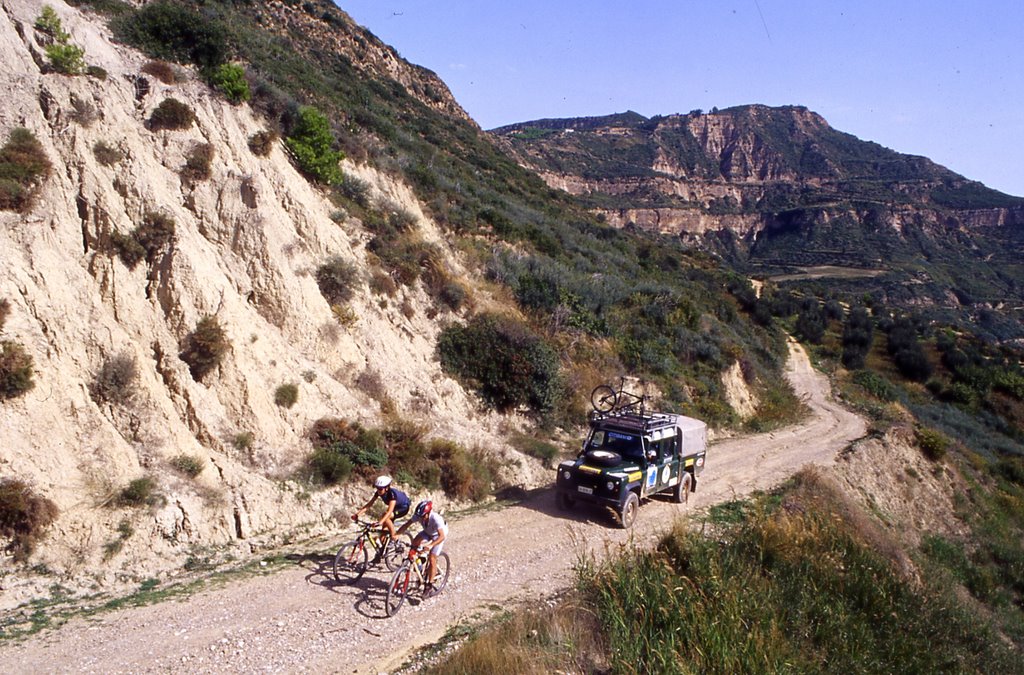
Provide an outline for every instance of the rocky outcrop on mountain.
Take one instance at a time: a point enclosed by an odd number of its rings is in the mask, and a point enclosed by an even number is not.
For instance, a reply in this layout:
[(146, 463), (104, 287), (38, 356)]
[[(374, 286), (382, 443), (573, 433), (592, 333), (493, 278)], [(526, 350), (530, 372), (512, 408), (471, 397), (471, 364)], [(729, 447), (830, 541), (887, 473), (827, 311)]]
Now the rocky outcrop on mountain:
[[(26, 212), (0, 211), (0, 299), (9, 303), (0, 338), (22, 345), (34, 365), (34, 387), (19, 396), (0, 400), (0, 477), (16, 477), (57, 504), (60, 514), (31, 560), (63, 583), (104, 584), (153, 576), (219, 550), (247, 553), (277, 540), (336, 529), (333, 512), (356, 498), (339, 490), (309, 492), (295, 477), (311, 452), (308, 429), (320, 417), (334, 416), (379, 427), (383, 402), (428, 427), (428, 435), (503, 452), (503, 431), (516, 421), (479, 411), (478, 404), (441, 371), (433, 352), (439, 330), (456, 316), (439, 312), (420, 286), (400, 288), (394, 297), (374, 294), (368, 286), (367, 232), (296, 171), (280, 142), (264, 158), (251, 151), (248, 140), (267, 126), (247, 105), (232, 106), (186, 67), (173, 85), (143, 73), (146, 57), (111, 41), (108, 29), (95, 16), (55, 1), (54, 7), (73, 43), (83, 48), (90, 75), (63, 75), (48, 68), (42, 38), (33, 27), (41, 6), (28, 0), (3, 0), (0, 15), (0, 144), (14, 128), (25, 127), (38, 139), (53, 169)], [(406, 186), (365, 166), (345, 162), (343, 170), (365, 182), (373, 201), (407, 211), (422, 238), (447, 252), (451, 275), (471, 281)], [(230, 346), (220, 365), (198, 379), (182, 357), (191, 333), (204, 317), (215, 317)], [(314, 278), (317, 268), (333, 257), (355, 266), (359, 279), (345, 312), (332, 311)], [(116, 247), (153, 217), (174, 228), (135, 265), (126, 264)], [(95, 394), (97, 375), (116, 359), (136, 366), (132, 395), (113, 401)], [(148, 122), (155, 108), (172, 97), (195, 113), (189, 128), (153, 130)], [(148, 480), (150, 505), (139, 508), (120, 504), (117, 495), (139, 478)], [(185, 170), (198, 148), (213, 149), (206, 178)], [(298, 401), (289, 408), (274, 400), (279, 386), (292, 384)], [(14, 577), (4, 578), (4, 605), (22, 598)], [(366, 42), (384, 62), (389, 52)], [(271, 2), (267, 16), (284, 9)], [(0, 575), (12, 570), (6, 557)]]
[(604, 117), (527, 122), (492, 130), (493, 137), (525, 166), (535, 169), (549, 185), (577, 196), (611, 224), (681, 237), (694, 245), (705, 247), (756, 273), (770, 274), (802, 267), (823, 265), (873, 269), (899, 273), (895, 282), (875, 288), (897, 303), (996, 307), (1009, 298), (1022, 298), (1024, 283), (1008, 264), (1024, 253), (1024, 199), (1002, 194), (954, 173), (922, 157), (904, 155), (831, 128), (822, 117), (804, 108), (752, 106), (647, 118), (632, 112)]

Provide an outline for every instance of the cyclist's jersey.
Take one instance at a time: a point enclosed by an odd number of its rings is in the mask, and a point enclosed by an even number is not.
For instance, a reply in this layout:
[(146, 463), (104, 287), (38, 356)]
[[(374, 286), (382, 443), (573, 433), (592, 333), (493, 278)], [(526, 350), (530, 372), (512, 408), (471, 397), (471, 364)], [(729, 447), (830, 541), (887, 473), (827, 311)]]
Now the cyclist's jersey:
[(437, 538), (442, 531), (447, 537), (448, 527), (442, 516), (436, 512), (431, 512), (425, 522), (421, 522), (423, 528), (421, 533), (432, 541)]
[(393, 515), (396, 518), (405, 516), (408, 512), (411, 504), (410, 499), (404, 492), (391, 486), (382, 496), (382, 500), (386, 505), (392, 501), (396, 501), (395, 509)]

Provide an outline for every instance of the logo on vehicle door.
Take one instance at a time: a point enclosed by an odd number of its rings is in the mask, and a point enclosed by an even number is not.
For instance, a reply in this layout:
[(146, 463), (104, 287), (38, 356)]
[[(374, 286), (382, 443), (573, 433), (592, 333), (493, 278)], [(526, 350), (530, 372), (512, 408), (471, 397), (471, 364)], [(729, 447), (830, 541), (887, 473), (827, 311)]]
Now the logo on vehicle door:
[(663, 483), (667, 483), (671, 475), (671, 467), (667, 465), (662, 469), (661, 482)]

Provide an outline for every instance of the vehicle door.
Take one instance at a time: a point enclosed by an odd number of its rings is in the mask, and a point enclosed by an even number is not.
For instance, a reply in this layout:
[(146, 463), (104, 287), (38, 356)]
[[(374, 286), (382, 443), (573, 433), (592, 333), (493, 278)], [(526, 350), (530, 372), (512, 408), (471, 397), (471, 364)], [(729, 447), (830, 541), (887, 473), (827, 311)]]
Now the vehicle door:
[(677, 482), (679, 469), (678, 464), (677, 437), (672, 435), (672, 430), (664, 430), (663, 432), (654, 434), (651, 441), (650, 448), (651, 466), (655, 469), (654, 484), (649, 486), (649, 492), (661, 492), (666, 490)]

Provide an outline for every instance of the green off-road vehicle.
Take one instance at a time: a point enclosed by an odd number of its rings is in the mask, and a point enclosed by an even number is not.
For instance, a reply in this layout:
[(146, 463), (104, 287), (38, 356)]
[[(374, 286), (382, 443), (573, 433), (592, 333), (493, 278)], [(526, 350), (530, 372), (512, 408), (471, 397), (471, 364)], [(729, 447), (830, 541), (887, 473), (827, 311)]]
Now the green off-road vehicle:
[[(676, 503), (687, 503), (690, 492), (696, 490), (696, 479), (704, 469), (707, 441), (706, 423), (682, 415), (644, 411), (643, 398), (602, 386), (595, 390), (592, 399), (595, 409), (589, 416), (590, 430), (579, 456), (574, 460), (563, 461), (558, 467), (556, 483), (557, 501), (560, 508), (569, 509), (579, 500), (608, 507), (615, 511), (623, 528), (632, 527), (641, 501), (657, 493), (670, 493)], [(631, 397), (634, 403), (620, 406), (624, 397)]]

